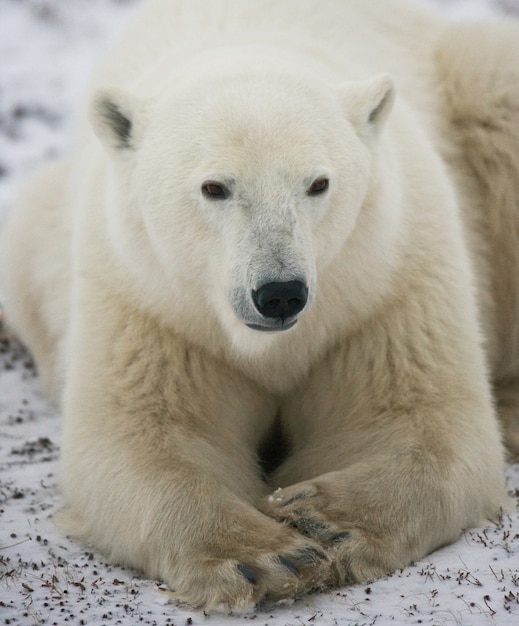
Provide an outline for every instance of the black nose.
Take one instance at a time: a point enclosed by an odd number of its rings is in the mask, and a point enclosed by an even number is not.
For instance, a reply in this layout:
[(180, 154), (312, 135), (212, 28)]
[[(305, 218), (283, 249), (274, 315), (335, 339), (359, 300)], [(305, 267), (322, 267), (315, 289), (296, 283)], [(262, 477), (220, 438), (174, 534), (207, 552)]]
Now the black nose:
[(306, 305), (308, 298), (308, 289), (304, 283), (300, 281), (295, 280), (284, 282), (272, 282), (264, 284), (256, 290), (252, 290), (252, 297), (255, 307), (264, 317), (285, 319), (297, 315)]

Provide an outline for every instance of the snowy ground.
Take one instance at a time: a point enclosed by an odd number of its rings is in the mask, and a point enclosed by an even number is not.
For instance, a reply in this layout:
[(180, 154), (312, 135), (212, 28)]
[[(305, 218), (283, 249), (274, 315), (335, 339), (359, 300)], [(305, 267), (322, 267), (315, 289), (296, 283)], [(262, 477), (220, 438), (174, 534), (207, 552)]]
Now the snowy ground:
[[(474, 626), (519, 624), (519, 513), (494, 520), (487, 528), (468, 531), (456, 543), (433, 554), (418, 563), (373, 584), (344, 588), (330, 593), (312, 595), (289, 606), (266, 608), (245, 616), (207, 616), (180, 606), (158, 582), (141, 579), (137, 573), (105, 563), (98, 554), (62, 536), (54, 527), (50, 516), (61, 504), (56, 476), (60, 434), (60, 420), (41, 394), (31, 359), (15, 341), (3, 334), (0, 321), (0, 624), (162, 624), (166, 625), (203, 624), (214, 626), (255, 623), (259, 626), (428, 624), (436, 626), (447, 624)], [(75, 107), (93, 62), (116, 31), (133, 3), (129, 0), (0, 0), (0, 223), (13, 202), (22, 180), (40, 161), (66, 151)], [(435, 0), (454, 17), (484, 17), (498, 11), (519, 11), (518, 0)], [(519, 501), (519, 465), (509, 467), (507, 476), (510, 493)]]

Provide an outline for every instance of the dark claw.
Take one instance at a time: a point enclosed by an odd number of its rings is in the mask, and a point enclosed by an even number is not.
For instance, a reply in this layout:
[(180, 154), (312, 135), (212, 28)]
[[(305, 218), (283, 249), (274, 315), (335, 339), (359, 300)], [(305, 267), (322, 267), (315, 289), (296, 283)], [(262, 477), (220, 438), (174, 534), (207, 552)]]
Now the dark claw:
[(293, 503), (294, 502), (308, 498), (308, 495), (304, 493), (300, 493), (286, 501), (283, 505), (283, 507), (285, 507)]
[(289, 559), (286, 557), (282, 556), (278, 556), (278, 559), (281, 564), (294, 574), (299, 574), (299, 570), (295, 564)]
[[(329, 526), (317, 520), (306, 517), (301, 516), (294, 519), (289, 520), (290, 525), (296, 529), (301, 533), (307, 536), (312, 537), (316, 537), (325, 534)], [(297, 516), (297, 511), (295, 513)]]
[(237, 567), (238, 570), (246, 580), (250, 583), (254, 585), (258, 582), (258, 579), (256, 575), (251, 568), (243, 564), (238, 564)]
[(297, 560), (301, 562), (306, 565), (315, 565), (323, 560), (327, 560), (327, 555), (322, 551), (313, 547), (309, 547), (297, 552)]
[(332, 543), (338, 543), (351, 536), (349, 531), (344, 531), (336, 534), (331, 538)]

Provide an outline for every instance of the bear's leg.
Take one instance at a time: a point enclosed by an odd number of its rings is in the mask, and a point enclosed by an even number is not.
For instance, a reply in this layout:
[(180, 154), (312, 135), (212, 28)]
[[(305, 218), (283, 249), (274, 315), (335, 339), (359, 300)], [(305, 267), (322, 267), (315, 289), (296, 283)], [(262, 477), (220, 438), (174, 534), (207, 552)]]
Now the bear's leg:
[(187, 343), (97, 286), (80, 301), (70, 350), (71, 364), (65, 391), (65, 420), (62, 457), (62, 482), (67, 508), (61, 515), (61, 525), (71, 534), (87, 540), (117, 562), (137, 567), (148, 576), (164, 580), (181, 600), (206, 609), (221, 607), (230, 610), (248, 607), (262, 599), (279, 600), (320, 587), (329, 576), (330, 560), (317, 543), (260, 512), (255, 504), (267, 492), (258, 465), (256, 448), (277, 410), (276, 401), (238, 373)]
[(64, 218), (64, 213), (68, 164), (63, 160), (46, 165), (34, 176), (8, 220), (0, 244), (0, 266), (2, 293), (5, 301), (8, 325), (30, 349), (35, 359), (43, 386), (56, 402), (61, 390), (61, 384), (58, 359), (59, 344), (65, 332), (68, 322), (69, 276), (71, 261), (69, 248), (70, 236)]
[(470, 310), (451, 300), (445, 316), (438, 315), (445, 298), (437, 301), (432, 285), (408, 294), (404, 303), (390, 307), (364, 329), (326, 357), (283, 408), (284, 425), (292, 444), (292, 454), (272, 477), (272, 488), (280, 487), (263, 501), (262, 509), (277, 520), (287, 523), (303, 534), (320, 542), (335, 563), (335, 583), (366, 580), (402, 567), (442, 545), (454, 540), (464, 528), (476, 525), (497, 514), (505, 502), (503, 452), (485, 374), (484, 362)]

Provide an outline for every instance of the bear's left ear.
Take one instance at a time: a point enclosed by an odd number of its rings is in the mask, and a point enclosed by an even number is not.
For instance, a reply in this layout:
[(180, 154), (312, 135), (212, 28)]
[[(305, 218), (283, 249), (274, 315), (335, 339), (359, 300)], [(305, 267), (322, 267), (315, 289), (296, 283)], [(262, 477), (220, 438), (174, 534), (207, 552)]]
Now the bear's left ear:
[(105, 147), (118, 151), (136, 148), (136, 128), (144, 116), (144, 104), (136, 98), (124, 92), (117, 90), (105, 90), (101, 89), (95, 93), (90, 106), (90, 118), (94, 131)]
[(387, 74), (382, 74), (371, 80), (351, 82), (341, 87), (341, 97), (349, 119), (356, 128), (360, 137), (368, 141), (380, 133), (391, 110), (395, 99), (395, 89), (394, 82), (391, 76)]

